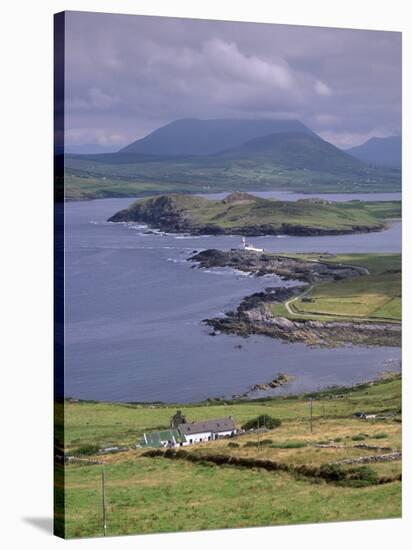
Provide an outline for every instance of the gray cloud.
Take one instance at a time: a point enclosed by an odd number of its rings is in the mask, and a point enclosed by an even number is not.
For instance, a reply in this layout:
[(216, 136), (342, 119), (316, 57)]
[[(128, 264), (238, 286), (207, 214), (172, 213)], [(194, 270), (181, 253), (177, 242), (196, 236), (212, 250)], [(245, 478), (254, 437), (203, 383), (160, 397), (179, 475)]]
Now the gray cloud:
[(66, 71), (66, 100), (67, 142), (71, 144), (94, 143), (122, 145), (141, 137), (161, 125), (182, 117), (214, 118), (225, 117), (271, 117), (298, 118), (324, 137), (343, 147), (360, 143), (373, 135), (382, 136), (401, 133), (401, 37), (399, 33), (376, 31), (353, 30), (135, 16), (73, 12), (67, 12)]

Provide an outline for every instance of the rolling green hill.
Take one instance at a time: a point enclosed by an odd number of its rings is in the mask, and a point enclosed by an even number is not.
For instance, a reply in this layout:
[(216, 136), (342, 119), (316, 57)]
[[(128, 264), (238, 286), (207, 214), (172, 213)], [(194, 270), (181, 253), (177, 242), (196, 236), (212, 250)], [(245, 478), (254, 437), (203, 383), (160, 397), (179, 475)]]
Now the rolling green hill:
[(231, 194), (221, 201), (211, 200), (195, 196), (173, 194), (147, 198), (136, 201), (128, 208), (114, 214), (108, 221), (115, 222), (133, 221), (146, 223), (162, 230), (172, 232), (188, 232), (196, 234), (234, 234), (251, 235), (274, 234), (307, 235), (339, 234), (382, 230), (385, 226), (384, 218), (400, 217), (400, 202), (384, 202), (378, 203), (353, 201), (341, 203), (334, 203), (313, 199), (307, 199), (294, 202), (269, 200), (238, 192)]
[(363, 175), (366, 170), (365, 164), (346, 153), (314, 134), (291, 132), (272, 134), (254, 139), (231, 150), (223, 152), (219, 156), (226, 159), (248, 159), (254, 161), (258, 164), (262, 162), (286, 168), (327, 172), (338, 174), (342, 173)]

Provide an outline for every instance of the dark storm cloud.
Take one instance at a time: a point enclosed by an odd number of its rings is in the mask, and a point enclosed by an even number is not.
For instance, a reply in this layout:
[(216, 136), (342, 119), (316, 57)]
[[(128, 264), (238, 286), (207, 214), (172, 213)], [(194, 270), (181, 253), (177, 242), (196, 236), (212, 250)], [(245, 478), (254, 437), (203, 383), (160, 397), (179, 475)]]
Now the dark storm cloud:
[(172, 120), (185, 117), (210, 118), (249, 117), (298, 118), (324, 137), (341, 146), (348, 146), (362, 142), (373, 135), (382, 136), (401, 133), (401, 37), (398, 33), (180, 19), (69, 12), (67, 18), (66, 79), (67, 117), (67, 140), (69, 144), (95, 143), (120, 145), (125, 144)]

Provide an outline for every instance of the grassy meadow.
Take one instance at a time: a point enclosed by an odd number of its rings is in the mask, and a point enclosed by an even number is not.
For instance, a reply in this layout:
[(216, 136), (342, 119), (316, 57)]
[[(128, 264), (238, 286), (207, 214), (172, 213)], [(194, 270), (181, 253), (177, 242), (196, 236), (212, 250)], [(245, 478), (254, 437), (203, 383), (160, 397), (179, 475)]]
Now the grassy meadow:
[[(201, 530), (286, 524), (400, 517), (400, 482), (373, 486), (362, 489), (337, 487), (290, 478), (288, 474), (267, 472), (259, 470), (245, 470), (228, 467), (167, 460), (162, 458), (136, 458), (106, 465), (107, 535), (118, 535)], [(101, 501), (101, 472), (99, 467), (71, 466), (66, 475), (66, 538), (102, 536)]]
[(293, 315), (289, 313), (283, 304), (272, 306), (272, 312), (276, 315), (282, 315), (293, 318), (328, 320), (342, 319), (364, 321), (400, 322), (401, 318), (401, 254), (356, 254), (334, 255), (304, 254), (294, 256), (317, 261), (351, 265), (365, 268), (369, 271), (359, 277), (314, 285), (310, 292), (303, 297), (289, 302), (289, 307), (292, 311)]
[[(101, 484), (102, 466), (105, 472), (107, 535), (211, 529), (328, 521), (399, 517), (401, 510), (400, 460), (369, 465), (375, 474), (387, 482), (358, 487), (345, 486), (284, 471), (268, 471), (258, 467), (247, 468), (209, 463), (207, 457), (215, 454), (266, 460), (294, 467), (316, 467), (348, 458), (378, 454), (385, 451), (354, 447), (359, 444), (397, 451), (401, 449), (401, 376), (388, 374), (376, 383), (367, 383), (350, 388), (336, 388), (313, 394), (313, 422), (310, 428), (308, 395), (281, 397), (251, 401), (212, 401), (183, 405), (102, 403), (68, 400), (56, 405), (59, 419), (65, 418), (64, 446), (66, 453), (74, 455), (81, 446), (94, 445), (99, 448), (115, 445), (126, 445), (128, 450), (118, 453), (87, 456), (87, 461), (56, 466), (57, 529), (64, 529), (58, 519), (65, 517), (65, 538), (102, 536), (102, 493)], [(190, 421), (233, 415), (238, 426), (260, 414), (265, 414), (283, 420), (279, 427), (260, 434), (250, 432), (238, 437), (184, 447), (187, 451), (203, 457), (200, 462), (145, 456), (147, 449), (134, 447), (143, 432), (167, 427), (177, 406)], [(359, 411), (378, 414), (377, 418), (366, 421), (353, 417)]]

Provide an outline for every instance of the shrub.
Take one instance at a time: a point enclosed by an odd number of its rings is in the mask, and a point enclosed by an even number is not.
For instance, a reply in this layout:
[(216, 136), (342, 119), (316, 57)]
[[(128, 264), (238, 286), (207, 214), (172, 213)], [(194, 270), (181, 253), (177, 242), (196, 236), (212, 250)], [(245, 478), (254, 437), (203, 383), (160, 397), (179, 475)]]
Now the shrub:
[(287, 449), (302, 448), (307, 446), (307, 443), (302, 441), (286, 441), (288, 442), (276, 443), (269, 445), (273, 448)]
[(85, 444), (73, 450), (73, 454), (79, 456), (88, 456), (96, 454), (99, 450), (99, 446), (90, 444)]
[(362, 466), (345, 469), (340, 465), (336, 464), (323, 464), (319, 470), (319, 476), (327, 481), (335, 483), (342, 486), (361, 487), (377, 484), (379, 481), (377, 472), (368, 466)]
[(338, 443), (343, 441), (343, 438), (342, 437), (338, 437), (333, 440)]
[(379, 433), (372, 435), (371, 437), (375, 439), (384, 439), (388, 437), (388, 435), (387, 434), (383, 432), (379, 432)]
[(228, 445), (228, 447), (235, 448), (239, 447), (239, 444), (235, 442), (229, 442)]
[(257, 440), (249, 441), (247, 441), (244, 446), (247, 447), (267, 446), (271, 445), (273, 442), (273, 440), (271, 439), (262, 439), (262, 440), (255, 441)]
[(358, 434), (360, 435), (355, 435), (351, 437), (351, 440), (354, 441), (364, 441), (366, 439), (364, 435)]
[(336, 482), (341, 481), (345, 478), (345, 472), (340, 465), (332, 464), (324, 464), (320, 466), (319, 473), (320, 477), (321, 477), (328, 481), (332, 481)]
[(259, 428), (264, 427), (271, 429), (281, 426), (281, 419), (274, 418), (268, 415), (261, 415), (250, 420), (243, 425), (241, 429), (248, 430), (255, 429)]
[(349, 486), (356, 487), (361, 487), (378, 484), (379, 480), (377, 472), (369, 466), (361, 466), (348, 469), (346, 473), (346, 478), (342, 484)]

